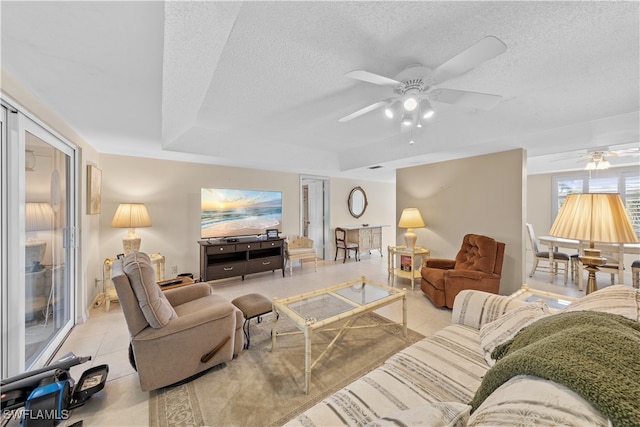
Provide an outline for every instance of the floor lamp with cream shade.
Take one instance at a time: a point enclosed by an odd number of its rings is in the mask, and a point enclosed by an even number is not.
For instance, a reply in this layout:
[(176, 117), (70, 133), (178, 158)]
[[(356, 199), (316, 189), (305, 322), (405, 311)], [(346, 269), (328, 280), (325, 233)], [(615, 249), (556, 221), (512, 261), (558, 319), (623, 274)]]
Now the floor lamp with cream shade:
[(121, 203), (118, 207), (112, 221), (112, 227), (119, 228), (129, 228), (127, 235), (123, 239), (123, 247), (125, 256), (126, 255), (140, 251), (141, 238), (135, 233), (135, 228), (144, 227), (151, 227), (150, 217), (144, 204), (140, 203)]
[(595, 249), (595, 242), (610, 243), (634, 243), (639, 242), (619, 194), (615, 193), (581, 193), (583, 194), (568, 194), (549, 232), (552, 236), (589, 242), (589, 248), (584, 250), (584, 254), (579, 256), (579, 260), (584, 264), (589, 273), (586, 292), (588, 294), (597, 290), (596, 273), (601, 265), (606, 264), (606, 259), (600, 256), (600, 250)]
[(406, 247), (409, 249), (414, 249), (417, 238), (416, 233), (412, 230), (415, 228), (420, 228), (426, 226), (421, 216), (420, 211), (416, 208), (405, 208), (402, 213), (397, 227), (404, 228), (408, 228), (404, 236)]

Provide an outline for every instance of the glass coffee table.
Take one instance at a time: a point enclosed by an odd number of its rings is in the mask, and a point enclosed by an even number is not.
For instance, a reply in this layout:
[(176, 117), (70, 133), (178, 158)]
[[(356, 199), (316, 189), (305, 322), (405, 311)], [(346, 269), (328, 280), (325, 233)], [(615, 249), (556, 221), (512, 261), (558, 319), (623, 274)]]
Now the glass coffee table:
[[(323, 356), (324, 357), (346, 330), (387, 325), (400, 325), (394, 322), (367, 326), (352, 326), (354, 322), (359, 316), (395, 302), (402, 300), (403, 306), (403, 318), (402, 323), (404, 336), (407, 337), (407, 316), (406, 291), (373, 282), (363, 276), (359, 279), (311, 292), (287, 298), (273, 300), (273, 308), (272, 351), (275, 351), (278, 336), (303, 333), (305, 338), (305, 393), (309, 393), (311, 370)], [(324, 328), (341, 321), (346, 321), (342, 326), (331, 329), (323, 329), (339, 331), (326, 348), (312, 364), (311, 357), (311, 343), (313, 331)], [(279, 315), (286, 315), (300, 331), (288, 332), (277, 332), (277, 323)]]
[(530, 288), (526, 285), (522, 285), (521, 289), (510, 295), (511, 298), (527, 302), (534, 302), (542, 300), (553, 311), (560, 311), (573, 302), (578, 300), (578, 298)]

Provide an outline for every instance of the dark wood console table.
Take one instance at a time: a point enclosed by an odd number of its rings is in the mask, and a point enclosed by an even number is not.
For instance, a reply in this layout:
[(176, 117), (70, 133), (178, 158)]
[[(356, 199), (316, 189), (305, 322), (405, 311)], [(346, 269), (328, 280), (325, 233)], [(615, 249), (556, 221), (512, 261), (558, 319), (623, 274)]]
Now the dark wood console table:
[(227, 242), (222, 239), (200, 240), (200, 273), (202, 281), (207, 281), (239, 276), (244, 280), (245, 275), (250, 274), (281, 269), (284, 278), (284, 239), (280, 238), (276, 239), (241, 238), (236, 242)]

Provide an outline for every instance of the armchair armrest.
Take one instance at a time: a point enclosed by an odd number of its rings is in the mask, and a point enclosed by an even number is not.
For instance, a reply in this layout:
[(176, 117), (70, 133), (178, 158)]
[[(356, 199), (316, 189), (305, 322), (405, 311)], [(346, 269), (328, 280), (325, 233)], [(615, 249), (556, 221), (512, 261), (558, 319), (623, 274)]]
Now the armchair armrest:
[(424, 267), (433, 268), (444, 269), (449, 270), (454, 268), (456, 260), (432, 258), (429, 259), (425, 260)]
[(452, 323), (457, 324), (464, 325), (479, 329), (485, 324), (495, 320), (503, 314), (509, 311), (526, 304), (526, 302), (514, 299), (509, 296), (498, 295), (478, 290), (462, 290), (457, 295), (453, 304), (452, 317)]
[(194, 328), (207, 323), (214, 322), (232, 316), (236, 309), (231, 303), (221, 304), (212, 303), (211, 305), (202, 308), (190, 313), (182, 315), (169, 321), (169, 322), (164, 328), (157, 328), (147, 327), (133, 338), (135, 341), (156, 340), (167, 337), (171, 335), (178, 334), (188, 329)]
[(474, 270), (459, 270), (453, 269), (445, 272), (445, 277), (448, 279), (458, 278), (462, 279), (477, 280), (493, 278), (501, 278), (497, 275)]
[(211, 294), (211, 289), (209, 285), (205, 283), (196, 283), (190, 285), (168, 290), (164, 294), (171, 305), (174, 307), (199, 298), (204, 297)]

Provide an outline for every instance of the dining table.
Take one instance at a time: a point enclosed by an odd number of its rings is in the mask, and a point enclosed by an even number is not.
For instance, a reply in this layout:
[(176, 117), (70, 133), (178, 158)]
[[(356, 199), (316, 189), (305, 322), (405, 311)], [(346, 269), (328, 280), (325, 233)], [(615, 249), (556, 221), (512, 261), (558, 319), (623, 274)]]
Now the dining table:
[[(624, 285), (624, 254), (640, 254), (640, 243), (614, 243), (594, 242), (594, 248), (609, 253), (616, 254), (619, 261), (618, 266), (618, 270), (619, 284)], [(538, 239), (541, 245), (547, 245), (550, 256), (549, 263), (553, 266), (553, 253), (558, 251), (558, 248), (576, 249), (579, 255), (584, 254), (584, 249), (590, 247), (590, 242), (588, 241), (562, 238), (553, 236), (539, 236)], [(583, 274), (578, 274), (578, 290), (583, 291)], [(553, 271), (549, 281), (553, 283)]]

